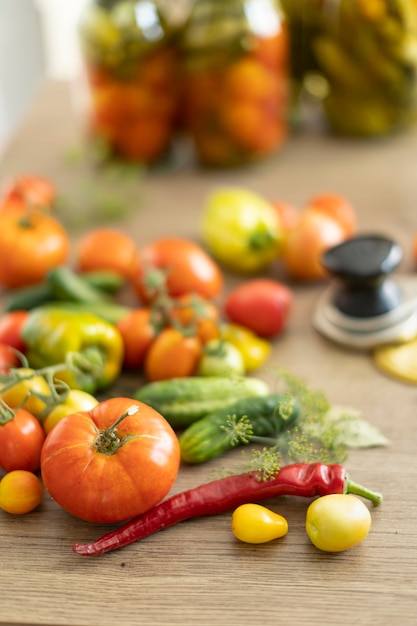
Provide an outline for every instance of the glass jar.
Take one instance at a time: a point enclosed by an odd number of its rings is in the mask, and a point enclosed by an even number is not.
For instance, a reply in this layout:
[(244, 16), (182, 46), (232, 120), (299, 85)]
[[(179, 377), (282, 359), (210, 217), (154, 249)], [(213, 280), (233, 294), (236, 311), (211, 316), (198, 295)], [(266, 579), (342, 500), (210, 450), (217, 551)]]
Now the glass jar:
[(89, 89), (89, 132), (111, 155), (130, 161), (149, 163), (156, 161), (167, 152), (171, 144), (178, 105), (178, 58), (173, 37), (154, 0), (94, 0), (87, 5), (80, 22), (80, 41)]
[(407, 125), (416, 119), (417, 107), (417, 3), (412, 0), (282, 0), (289, 20), (292, 43), (294, 80), (301, 80), (306, 91), (314, 84), (321, 84), (321, 102), (325, 117), (331, 129), (340, 135), (364, 137), (381, 136)]
[(182, 34), (181, 47), (183, 60), (184, 124), (192, 138), (199, 161), (205, 165), (220, 167), (241, 165), (271, 154), (281, 148), (287, 136), (287, 109), (289, 90), (289, 41), (286, 20), (278, 2), (270, 0), (195, 0)]

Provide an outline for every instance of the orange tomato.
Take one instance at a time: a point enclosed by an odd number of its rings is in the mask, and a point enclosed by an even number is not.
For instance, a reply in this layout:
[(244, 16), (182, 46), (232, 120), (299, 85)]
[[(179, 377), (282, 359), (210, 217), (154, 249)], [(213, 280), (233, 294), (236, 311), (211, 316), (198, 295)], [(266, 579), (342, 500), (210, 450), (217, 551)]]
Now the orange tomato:
[(325, 193), (313, 197), (308, 202), (304, 210), (310, 211), (312, 210), (317, 211), (333, 219), (339, 223), (345, 232), (346, 237), (351, 237), (357, 232), (357, 217), (355, 209), (351, 203), (344, 196), (333, 193)]
[(85, 272), (99, 270), (110, 270), (116, 272), (127, 279), (131, 279), (137, 267), (139, 253), (135, 241), (128, 235), (120, 230), (109, 228), (98, 228), (89, 231), (80, 238), (76, 250), (76, 262), (80, 271)]
[(287, 202), (275, 200), (277, 201), (270, 201), (279, 216), (280, 223), (285, 234), (296, 225), (299, 218), (299, 212), (295, 206)]
[(201, 340), (196, 336), (187, 336), (183, 334), (178, 330), (173, 328), (165, 328), (154, 341), (150, 347), (145, 358), (144, 369), (146, 378), (150, 381), (164, 380), (174, 378), (191, 376), (195, 373), (203, 348)]
[(177, 323), (183, 328), (194, 332), (195, 335), (199, 337), (204, 346), (208, 341), (220, 337), (219, 316), (219, 312), (216, 306), (210, 301), (187, 294), (187, 295), (177, 299), (174, 308), (170, 311), (171, 325)]
[(321, 263), (321, 257), (325, 250), (342, 242), (346, 237), (345, 232), (338, 222), (322, 213), (317, 211), (308, 211), (302, 214), (295, 227), (288, 232), (283, 244), (282, 260), (288, 275), (292, 278), (305, 281), (322, 280), (328, 277), (328, 273)]
[(33, 212), (29, 214), (22, 214), (7, 211), (0, 213), (0, 284), (8, 288), (14, 288), (26, 286), (38, 283), (44, 279), (49, 270), (65, 263), (69, 257), (70, 247), (69, 235), (61, 224), (50, 215), (39, 212)]
[(6, 210), (10, 208), (15, 208), (23, 211), (36, 209), (40, 210), (50, 209), (54, 203), (56, 198), (56, 189), (53, 183), (47, 179), (36, 175), (21, 175), (12, 181), (10, 185), (5, 190), (2, 198), (0, 198), (0, 210)]
[(0, 481), (0, 508), (11, 514), (24, 514), (33, 510), (41, 503), (43, 496), (43, 487), (41, 482), (37, 475), (31, 472), (24, 470), (15, 470), (6, 474)]
[(152, 311), (147, 308), (138, 308), (133, 310), (116, 325), (122, 336), (124, 344), (124, 367), (129, 368), (140, 368), (143, 364), (148, 351), (157, 334), (157, 328), (152, 322)]

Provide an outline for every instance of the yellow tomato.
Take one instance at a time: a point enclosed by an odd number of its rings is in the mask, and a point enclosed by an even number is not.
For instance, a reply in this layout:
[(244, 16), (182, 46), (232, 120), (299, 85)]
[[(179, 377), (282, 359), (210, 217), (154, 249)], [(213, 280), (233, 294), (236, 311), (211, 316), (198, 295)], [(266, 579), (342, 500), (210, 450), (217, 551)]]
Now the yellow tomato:
[(36, 508), (40, 503), (43, 497), (43, 486), (37, 475), (31, 472), (24, 470), (15, 470), (6, 474), (0, 481), (0, 508), (9, 513), (14, 514), (24, 514), (29, 512)]
[(235, 324), (230, 324), (226, 323), (222, 328), (221, 335), (223, 339), (236, 347), (242, 355), (243, 359), (245, 372), (250, 372), (257, 369), (263, 365), (269, 356), (271, 351), (271, 346), (269, 342), (259, 337), (249, 329), (241, 325)]
[(284, 536), (288, 531), (288, 524), (286, 519), (282, 516), (261, 505), (249, 503), (240, 506), (232, 513), (232, 531), (236, 538), (243, 542), (255, 544), (265, 543)]
[(324, 496), (313, 501), (308, 508), (306, 519), (306, 531), (311, 541), (318, 549), (329, 552), (341, 552), (352, 548), (362, 542), (368, 534), (371, 527), (371, 515), (365, 503), (356, 496), (349, 494), (333, 494)]
[(66, 416), (79, 411), (89, 411), (98, 404), (98, 400), (90, 394), (81, 390), (75, 389), (71, 389), (63, 402), (55, 406), (43, 421), (43, 426), (47, 435), (59, 421)]
[[(29, 368), (18, 368), (15, 372), (18, 379), (15, 384), (4, 391), (0, 390), (2, 400), (10, 407), (14, 409), (20, 406), (39, 419), (42, 417), (51, 399), (51, 390), (45, 378), (41, 375), (37, 375), (33, 369)], [(3, 382), (3, 389), (5, 384)]]

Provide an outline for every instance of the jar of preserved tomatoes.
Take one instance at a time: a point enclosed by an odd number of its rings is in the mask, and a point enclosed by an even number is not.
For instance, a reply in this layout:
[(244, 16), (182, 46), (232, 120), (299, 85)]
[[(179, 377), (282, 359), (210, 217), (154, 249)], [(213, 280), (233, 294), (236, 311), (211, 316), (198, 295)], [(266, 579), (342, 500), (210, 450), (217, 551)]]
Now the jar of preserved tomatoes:
[(81, 18), (79, 30), (82, 53), (89, 90), (89, 133), (105, 147), (109, 154), (130, 161), (152, 163), (166, 153), (171, 145), (178, 104), (178, 60), (174, 38), (156, 3), (152, 0), (94, 0), (89, 2)]
[(417, 108), (417, 3), (413, 0), (282, 0), (289, 22), (291, 37), (292, 67), (294, 79), (308, 92), (315, 86), (321, 87), (315, 92), (320, 94), (322, 110), (330, 128), (339, 135), (365, 137), (381, 136), (403, 127), (416, 120)]
[(182, 32), (181, 45), (183, 68), (184, 125), (192, 138), (198, 159), (205, 165), (220, 167), (241, 165), (272, 154), (282, 147), (287, 135), (287, 108), (289, 92), (289, 40), (286, 20), (278, 2), (274, 0), (195, 0)]

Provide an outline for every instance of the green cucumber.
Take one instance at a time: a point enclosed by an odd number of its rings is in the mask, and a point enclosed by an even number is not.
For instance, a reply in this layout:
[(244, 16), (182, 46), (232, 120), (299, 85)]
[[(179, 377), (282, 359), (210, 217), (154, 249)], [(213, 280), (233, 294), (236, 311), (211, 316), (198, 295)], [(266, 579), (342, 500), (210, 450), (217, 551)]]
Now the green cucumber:
[(237, 420), (244, 417), (249, 421), (253, 437), (276, 437), (296, 423), (299, 413), (299, 406), (296, 400), (287, 394), (277, 394), (260, 397), (253, 397), (239, 400), (234, 403), (208, 415), (190, 425), (179, 437), (181, 456), (182, 461), (189, 464), (198, 464), (206, 462), (221, 455), (244, 442), (238, 438), (234, 436), (227, 423), (232, 416)]
[(134, 398), (151, 406), (165, 417), (174, 428), (183, 428), (210, 413), (229, 405), (242, 398), (265, 396), (270, 392), (268, 386), (264, 381), (257, 378), (249, 377), (192, 376), (148, 383), (143, 386), (134, 394)]
[(88, 283), (85, 279), (66, 266), (60, 266), (48, 272), (47, 278), (47, 282), (55, 299), (60, 300), (69, 300), (74, 302), (89, 303), (101, 303), (109, 300), (109, 296), (101, 290)]

